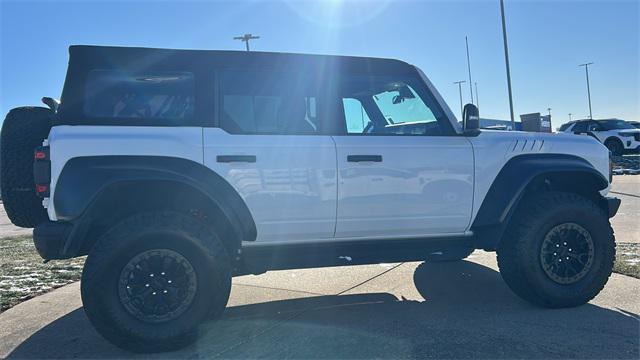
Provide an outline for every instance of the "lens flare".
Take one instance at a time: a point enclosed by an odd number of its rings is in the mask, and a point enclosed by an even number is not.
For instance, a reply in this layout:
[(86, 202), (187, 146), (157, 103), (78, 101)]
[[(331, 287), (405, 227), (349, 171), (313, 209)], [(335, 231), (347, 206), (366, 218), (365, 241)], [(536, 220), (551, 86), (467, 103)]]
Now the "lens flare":
[(329, 28), (347, 28), (359, 26), (371, 21), (383, 13), (388, 7), (391, 0), (361, 1), (334, 0), (316, 1), (302, 1), (288, 0), (284, 2), (301, 18), (316, 25)]

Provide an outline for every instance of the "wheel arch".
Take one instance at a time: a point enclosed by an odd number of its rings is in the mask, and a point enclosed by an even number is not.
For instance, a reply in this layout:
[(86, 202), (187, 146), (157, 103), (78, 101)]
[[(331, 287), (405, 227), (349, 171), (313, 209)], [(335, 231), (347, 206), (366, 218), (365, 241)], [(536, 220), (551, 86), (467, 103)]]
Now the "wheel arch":
[(186, 159), (148, 156), (100, 156), (74, 158), (67, 162), (61, 173), (54, 192), (54, 206), (58, 220), (72, 223), (74, 226), (61, 251), (65, 256), (76, 256), (86, 254), (101, 234), (112, 225), (135, 213), (148, 211), (175, 210), (187, 212), (213, 226), (222, 238), (229, 251), (239, 247), (242, 241), (254, 241), (257, 235), (254, 221), (248, 208), (242, 199), (229, 183), (216, 173), (198, 163)]
[(523, 197), (528, 193), (536, 191), (554, 190), (577, 193), (590, 199), (601, 206), (607, 206), (599, 191), (607, 188), (609, 184), (607, 178), (584, 159), (573, 155), (549, 154), (528, 154), (515, 157), (507, 162), (494, 180), (481, 205), (472, 223), (471, 229), (475, 235), (476, 247), (489, 250), (495, 250), (501, 240), (507, 225), (520, 204)]

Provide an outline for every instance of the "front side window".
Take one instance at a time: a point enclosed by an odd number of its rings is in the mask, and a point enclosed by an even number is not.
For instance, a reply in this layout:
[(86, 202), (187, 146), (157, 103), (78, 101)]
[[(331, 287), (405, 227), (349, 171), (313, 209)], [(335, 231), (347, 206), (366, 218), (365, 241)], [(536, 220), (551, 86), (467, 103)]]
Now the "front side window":
[(377, 135), (443, 135), (444, 131), (434, 112), (435, 107), (432, 102), (429, 106), (410, 83), (398, 80), (369, 78), (359, 81), (346, 81), (340, 88), (344, 112), (346, 130), (348, 134)]
[(84, 114), (90, 118), (119, 119), (124, 123), (133, 122), (137, 119), (154, 120), (160, 122), (168, 120), (185, 121), (193, 118), (195, 97), (194, 80), (193, 74), (184, 72), (147, 72), (141, 73), (113, 70), (94, 70), (88, 73), (85, 89)]
[(230, 133), (235, 134), (314, 134), (319, 132), (317, 88), (313, 80), (301, 73), (290, 72), (244, 70), (229, 70), (221, 72), (220, 81), (220, 127)]
[(585, 121), (581, 122), (578, 122), (571, 130), (571, 131), (576, 132), (586, 132), (587, 130), (587, 122), (583, 122)]

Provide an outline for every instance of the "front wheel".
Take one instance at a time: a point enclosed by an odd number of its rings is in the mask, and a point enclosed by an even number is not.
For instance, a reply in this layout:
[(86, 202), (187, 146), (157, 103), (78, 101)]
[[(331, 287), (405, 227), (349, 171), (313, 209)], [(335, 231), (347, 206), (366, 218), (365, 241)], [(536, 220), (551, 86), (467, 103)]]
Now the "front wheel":
[(157, 352), (173, 350), (184, 346), (194, 340), (199, 324), (209, 318), (212, 313), (220, 314), (228, 299), (231, 285), (231, 265), (225, 249), (219, 238), (204, 224), (186, 214), (170, 212), (159, 212), (135, 215), (115, 226), (100, 238), (89, 254), (82, 274), (81, 293), (85, 312), (93, 325), (102, 336), (119, 347), (136, 352)]
[(615, 254), (615, 242), (613, 232), (605, 212), (590, 200), (577, 194), (558, 192), (545, 192), (526, 197), (518, 208), (497, 251), (499, 268), (503, 278), (512, 291), (529, 302), (546, 307), (556, 308), (577, 306), (586, 303), (597, 295), (605, 285), (612, 271)]
[(611, 138), (607, 140), (606, 140), (604, 144), (610, 151), (612, 155), (619, 156), (623, 155), (624, 151), (624, 146), (623, 144), (619, 139), (615, 138)]

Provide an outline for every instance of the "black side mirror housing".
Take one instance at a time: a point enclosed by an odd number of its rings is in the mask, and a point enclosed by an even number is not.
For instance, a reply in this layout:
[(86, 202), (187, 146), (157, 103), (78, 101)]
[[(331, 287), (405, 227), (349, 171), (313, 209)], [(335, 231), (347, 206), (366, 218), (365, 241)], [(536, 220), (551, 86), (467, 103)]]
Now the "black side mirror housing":
[(479, 109), (473, 104), (466, 104), (463, 109), (463, 128), (465, 132), (469, 131), (473, 132), (477, 131), (480, 127), (479, 120)]
[(47, 105), (54, 113), (56, 113), (60, 104), (60, 101), (56, 99), (49, 97), (43, 97), (41, 100), (43, 104)]

